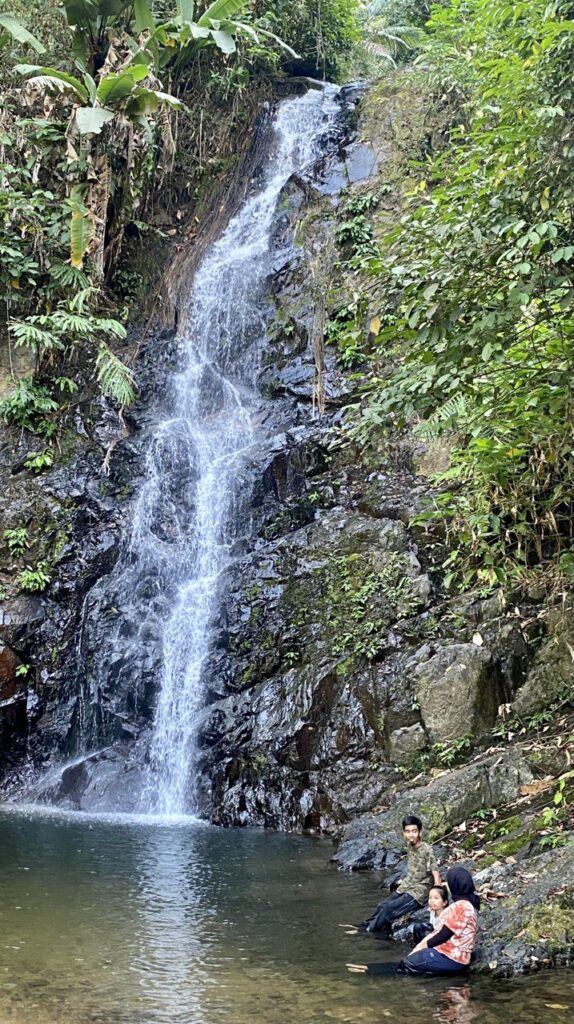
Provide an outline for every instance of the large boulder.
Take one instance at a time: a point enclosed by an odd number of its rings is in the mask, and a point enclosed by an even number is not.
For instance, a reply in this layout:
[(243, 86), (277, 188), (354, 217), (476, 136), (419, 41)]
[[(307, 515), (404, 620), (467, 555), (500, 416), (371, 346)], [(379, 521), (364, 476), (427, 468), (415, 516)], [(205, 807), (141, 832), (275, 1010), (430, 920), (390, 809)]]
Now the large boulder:
[(486, 735), (494, 724), (499, 706), (504, 700), (504, 689), (490, 651), (473, 643), (444, 645), (433, 657), (415, 667), (415, 693), (425, 727), (432, 742), (449, 742), (468, 734), (478, 737)]
[(434, 841), (448, 833), (452, 828), (483, 808), (496, 808), (518, 797), (522, 785), (532, 781), (533, 776), (528, 764), (518, 751), (511, 751), (502, 755), (488, 755), (439, 777), (428, 784), (396, 793), (390, 807), (381, 813), (363, 816), (350, 824), (346, 829), (334, 859), (341, 868), (352, 870), (384, 866), (387, 862), (387, 851), (395, 849), (402, 818), (407, 813), (419, 814), (425, 825), (425, 836)]
[(527, 717), (546, 707), (568, 690), (574, 691), (574, 623), (572, 611), (556, 612), (550, 616), (549, 627), (549, 637), (537, 652), (528, 671), (525, 683), (519, 690), (512, 706), (513, 713), (520, 718)]
[(413, 725), (400, 728), (392, 731), (389, 740), (389, 758), (392, 763), (403, 764), (408, 762), (419, 752), (424, 749), (427, 744), (427, 737), (423, 728), (418, 722)]

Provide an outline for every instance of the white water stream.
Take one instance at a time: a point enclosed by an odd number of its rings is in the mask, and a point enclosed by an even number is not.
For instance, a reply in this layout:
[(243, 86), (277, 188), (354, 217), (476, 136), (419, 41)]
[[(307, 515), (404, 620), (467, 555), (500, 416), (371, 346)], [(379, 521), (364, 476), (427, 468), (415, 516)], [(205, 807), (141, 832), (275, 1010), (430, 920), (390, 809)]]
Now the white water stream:
[[(338, 112), (335, 87), (328, 86), (282, 102), (273, 124), (274, 137), (256, 194), (251, 195), (204, 257), (194, 278), (184, 338), (188, 361), (177, 381), (175, 402), (171, 417), (158, 425), (148, 452), (146, 479), (138, 499), (130, 546), (131, 556), (167, 585), (177, 584), (177, 598), (166, 625), (163, 644), (163, 668), (153, 731), (146, 801), (151, 812), (172, 815), (194, 810), (194, 737), (197, 714), (205, 699), (203, 682), (211, 625), (217, 605), (218, 579), (229, 559), (234, 539), (234, 517), (243, 466), (258, 435), (253, 415), (260, 398), (252, 389), (266, 327), (264, 284), (270, 270), (271, 229), (279, 195), (290, 176), (316, 158), (318, 140)], [(185, 501), (174, 502), (173, 477), (185, 484)]]

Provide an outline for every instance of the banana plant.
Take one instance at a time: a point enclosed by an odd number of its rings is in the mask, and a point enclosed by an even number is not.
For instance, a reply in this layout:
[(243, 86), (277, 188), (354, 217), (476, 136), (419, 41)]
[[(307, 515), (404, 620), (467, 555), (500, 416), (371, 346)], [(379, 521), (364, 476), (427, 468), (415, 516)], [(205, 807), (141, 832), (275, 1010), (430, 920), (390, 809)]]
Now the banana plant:
[(134, 63), (154, 64), (159, 71), (170, 65), (176, 73), (189, 63), (202, 48), (214, 46), (227, 56), (236, 51), (236, 37), (241, 34), (248, 35), (258, 44), (260, 35), (274, 40), (293, 57), (297, 56), (293, 50), (272, 32), (235, 20), (234, 15), (240, 12), (247, 4), (248, 0), (214, 0), (194, 22), (194, 0), (178, 0), (176, 15), (168, 21), (156, 23), (148, 0), (134, 0), (135, 28), (139, 40), (128, 39), (132, 51)]
[[(101, 75), (98, 84), (86, 70), (80, 78), (54, 68), (37, 65), (21, 64), (14, 69), (28, 78), (29, 83), (38, 90), (50, 93), (59, 92), (67, 95), (74, 101), (69, 125), (77, 130), (81, 138), (99, 136), (105, 124), (117, 120), (124, 132), (128, 122), (143, 128), (148, 141), (152, 134), (148, 117), (164, 105), (178, 108), (184, 105), (173, 96), (142, 84), (151, 72), (146, 65), (133, 65)], [(97, 183), (73, 188), (69, 199), (70, 215), (70, 262), (73, 267), (81, 270), (86, 252), (102, 253), (102, 260), (95, 260), (94, 273), (101, 278), (104, 272), (104, 247), (109, 199), (107, 191), (97, 219), (90, 214), (88, 200), (84, 203), (85, 192), (92, 195), (97, 189)], [(132, 167), (127, 165), (126, 174), (131, 175)]]
[(129, 25), (129, 11), (132, 6), (132, 0), (62, 0), (67, 21), (73, 32), (72, 41), (72, 52), (76, 61), (93, 75), (103, 66), (109, 49), (110, 37), (113, 29), (118, 29), (124, 20)]
[(10, 37), (19, 43), (31, 46), (39, 54), (45, 52), (45, 48), (41, 42), (31, 33), (26, 28), (20, 20), (8, 14), (0, 13), (0, 50), (4, 49)]
[(39, 65), (19, 64), (13, 70), (27, 77), (30, 84), (39, 91), (64, 93), (71, 96), (75, 104), (72, 115), (80, 136), (100, 134), (103, 126), (120, 114), (148, 129), (147, 115), (152, 114), (163, 104), (175, 108), (182, 108), (182, 103), (175, 96), (140, 84), (150, 73), (147, 65), (135, 64), (116, 72), (111, 71), (101, 77), (98, 85), (88, 72), (83, 72), (81, 79), (58, 69)]

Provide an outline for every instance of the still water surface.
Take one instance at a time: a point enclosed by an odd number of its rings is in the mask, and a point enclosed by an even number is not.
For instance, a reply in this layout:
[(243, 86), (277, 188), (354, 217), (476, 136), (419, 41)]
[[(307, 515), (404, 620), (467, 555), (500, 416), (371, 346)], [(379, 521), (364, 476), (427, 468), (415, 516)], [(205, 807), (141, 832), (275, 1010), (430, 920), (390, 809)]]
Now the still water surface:
[(344, 876), (328, 866), (330, 843), (254, 831), (224, 831), (188, 821), (168, 826), (152, 822), (0, 813), (0, 1024), (261, 1024), (376, 1024), (386, 1020), (416, 1024), (447, 1022), (486, 1024), (571, 1024), (574, 1019), (574, 974), (550, 974), (509, 982), (472, 978), (469, 983), (351, 976), (344, 970), (345, 961), (395, 959), (400, 951), (396, 944), (346, 936), (338, 924), (358, 919), (378, 895), (372, 875)]

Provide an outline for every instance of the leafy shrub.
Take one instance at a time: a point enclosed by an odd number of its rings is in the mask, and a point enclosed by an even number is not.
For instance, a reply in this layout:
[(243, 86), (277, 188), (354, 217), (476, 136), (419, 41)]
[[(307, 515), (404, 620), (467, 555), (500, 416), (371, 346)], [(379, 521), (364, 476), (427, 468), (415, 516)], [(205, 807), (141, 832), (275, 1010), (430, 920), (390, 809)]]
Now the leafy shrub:
[(12, 529), (6, 529), (4, 532), (4, 539), (11, 555), (15, 557), (21, 556), (25, 551), (28, 545), (27, 532), (26, 527), (17, 527)]
[(46, 562), (39, 562), (35, 568), (28, 567), (19, 574), (17, 578), (17, 582), (23, 591), (32, 593), (44, 591), (52, 579)]
[(372, 377), (365, 379), (365, 399), (353, 427), (354, 438), (369, 445), (383, 429), (412, 425), (425, 440), (450, 434), (455, 442), (448, 470), (436, 479), (442, 491), (417, 522), (444, 525), (452, 548), (446, 563), (446, 583), (465, 588), (477, 582), (485, 588), (511, 580), (520, 582), (536, 565), (574, 576), (572, 533), (574, 478), (572, 378), (574, 369), (574, 291), (569, 265), (574, 252), (574, 229), (571, 198), (574, 187), (574, 147), (568, 127), (574, 114), (570, 75), (573, 31), (571, 3), (536, 0), (524, 3), (455, 0), (432, 8), (429, 43), (423, 57), (425, 83), (434, 89), (438, 106), (454, 93), (460, 106), (446, 146), (419, 167), (419, 180), (405, 199), (402, 219), (382, 241), (381, 254), (363, 261), (364, 271), (376, 274), (386, 302), (379, 315), (381, 329), (371, 352)]
[(346, 60), (360, 37), (357, 16), (359, 5), (357, 0), (301, 0), (297, 3), (287, 0), (256, 0), (256, 14), (269, 24), (272, 29), (300, 55), (297, 60), (287, 58), (283, 60), (283, 65), (290, 74), (309, 75), (318, 78), (337, 81), (344, 69)]
[(55, 428), (54, 422), (50, 415), (58, 409), (58, 404), (46, 387), (34, 383), (30, 376), (19, 380), (8, 395), (0, 401), (0, 417), (6, 423), (48, 436), (52, 434)]

